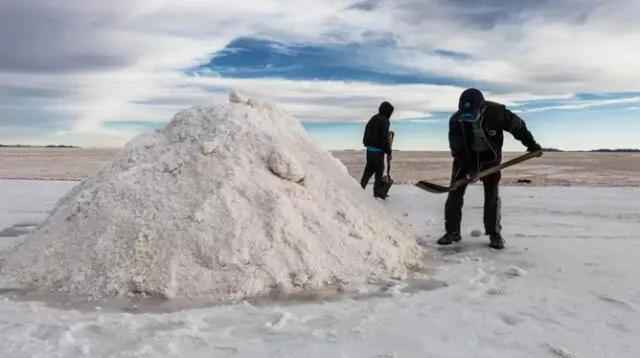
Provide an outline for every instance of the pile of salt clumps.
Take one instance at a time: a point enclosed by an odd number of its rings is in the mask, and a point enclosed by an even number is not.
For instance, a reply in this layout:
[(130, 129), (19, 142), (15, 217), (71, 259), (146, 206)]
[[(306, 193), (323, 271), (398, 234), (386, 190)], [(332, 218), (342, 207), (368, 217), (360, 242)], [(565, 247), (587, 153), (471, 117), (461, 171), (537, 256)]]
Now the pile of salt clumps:
[(232, 91), (229, 103), (191, 108), (177, 113), (165, 127), (136, 137), (121, 150), (118, 156), (61, 198), (46, 221), (27, 236), (22, 243), (4, 254), (3, 272), (11, 272), (21, 285), (59, 292), (97, 297), (143, 294), (168, 298), (205, 298), (220, 301), (232, 301), (275, 292), (292, 293), (370, 279), (402, 279), (422, 265), (424, 252), (396, 219), (350, 176), (342, 163), (310, 139), (299, 121), (276, 105), (243, 98)]

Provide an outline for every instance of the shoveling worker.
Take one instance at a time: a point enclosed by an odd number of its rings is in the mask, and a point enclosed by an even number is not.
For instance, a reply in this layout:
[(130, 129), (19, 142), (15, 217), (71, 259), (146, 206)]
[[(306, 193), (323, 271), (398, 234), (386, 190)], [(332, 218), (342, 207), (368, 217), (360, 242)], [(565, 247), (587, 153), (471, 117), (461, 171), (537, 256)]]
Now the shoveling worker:
[[(451, 182), (469, 177), (473, 179), (478, 172), (500, 164), (502, 160), (502, 149), (504, 138), (504, 131), (509, 132), (526, 147), (529, 152), (536, 151), (541, 149), (522, 119), (502, 104), (486, 100), (479, 89), (471, 88), (463, 91), (459, 99), (458, 110), (450, 117), (448, 138), (451, 154), (453, 158)], [(499, 249), (504, 249), (504, 242), (501, 232), (501, 200), (499, 194), (500, 171), (481, 178), (484, 189), (484, 222), (485, 234), (490, 236), (490, 248)], [(461, 240), (460, 228), (462, 216), (463, 200), (467, 185), (463, 185), (448, 193), (445, 205), (445, 225), (446, 233), (436, 242), (440, 245), (448, 245)]]
[(384, 184), (382, 180), (384, 174), (385, 164), (385, 153), (390, 161), (392, 157), (391, 145), (389, 141), (389, 136), (390, 118), (394, 111), (394, 107), (389, 102), (385, 101), (379, 105), (378, 113), (372, 116), (366, 125), (363, 137), (363, 144), (366, 149), (366, 163), (361, 180), (361, 187), (365, 189), (371, 177), (375, 175), (373, 191), (374, 197), (385, 199), (387, 195), (384, 192)]

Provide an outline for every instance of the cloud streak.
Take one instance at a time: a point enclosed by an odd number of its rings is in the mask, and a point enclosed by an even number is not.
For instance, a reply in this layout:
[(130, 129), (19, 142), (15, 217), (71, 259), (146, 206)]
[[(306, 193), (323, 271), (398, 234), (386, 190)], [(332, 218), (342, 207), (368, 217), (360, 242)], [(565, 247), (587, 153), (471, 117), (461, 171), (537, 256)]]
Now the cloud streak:
[[(640, 103), (640, 97), (634, 97), (630, 98), (615, 99), (605, 100), (597, 100), (575, 101), (574, 103), (549, 106), (526, 109), (522, 111), (531, 113), (548, 111), (553, 110), (569, 110), (586, 109), (588, 108), (605, 106), (621, 104), (631, 104)], [(634, 108), (633, 106), (628, 108)]]

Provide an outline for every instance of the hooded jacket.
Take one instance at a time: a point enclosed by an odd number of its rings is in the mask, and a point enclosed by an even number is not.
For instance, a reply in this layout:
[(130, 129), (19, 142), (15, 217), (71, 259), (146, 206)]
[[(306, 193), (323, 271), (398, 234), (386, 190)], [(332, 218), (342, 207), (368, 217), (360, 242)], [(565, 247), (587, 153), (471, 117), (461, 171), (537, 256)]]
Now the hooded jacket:
[(488, 145), (491, 156), (489, 161), (497, 163), (502, 162), (502, 151), (504, 140), (504, 131), (511, 133), (515, 139), (521, 142), (530, 151), (541, 149), (522, 119), (503, 105), (499, 103), (485, 100), (483, 94), (475, 88), (471, 88), (464, 91), (460, 97), (457, 111), (450, 117), (448, 136), (451, 155), (465, 163), (476, 157), (473, 148), (474, 133), (471, 123), (461, 120), (462, 116), (470, 116), (477, 117), (483, 139)]
[(391, 154), (391, 147), (388, 138), (390, 123), (390, 118), (394, 111), (394, 107), (390, 103), (385, 101), (380, 104), (378, 111), (378, 113), (371, 117), (366, 126), (363, 137), (363, 144), (365, 147), (378, 149), (387, 154)]

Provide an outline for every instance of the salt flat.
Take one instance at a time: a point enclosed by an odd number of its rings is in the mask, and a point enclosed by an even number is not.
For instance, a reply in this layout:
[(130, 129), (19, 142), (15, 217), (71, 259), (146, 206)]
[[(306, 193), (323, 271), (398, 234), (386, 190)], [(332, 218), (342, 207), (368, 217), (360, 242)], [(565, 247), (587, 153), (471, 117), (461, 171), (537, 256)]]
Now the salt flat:
[[(3, 358), (78, 357), (401, 357), (528, 357), (635, 358), (640, 356), (640, 288), (637, 284), (637, 254), (640, 250), (640, 155), (629, 153), (546, 153), (543, 157), (503, 171), (502, 213), (506, 250), (488, 250), (486, 237), (471, 237), (470, 231), (482, 228), (482, 188), (476, 184), (469, 188), (463, 213), (463, 242), (447, 248), (437, 247), (434, 243), (443, 232), (443, 207), (446, 196), (427, 193), (410, 185), (394, 185), (387, 201), (372, 201), (401, 222), (433, 257), (428, 273), (417, 280), (389, 285), (355, 287), (356, 294), (339, 297), (314, 295), (292, 299), (252, 300), (224, 306), (199, 305), (179, 306), (156, 300), (92, 300), (61, 295), (35, 294), (16, 289), (0, 275), (0, 350)], [(0, 252), (21, 243), (24, 235), (45, 220), (58, 199), (117, 153), (111, 149), (1, 148), (0, 157), (0, 205)], [(398, 183), (427, 179), (447, 184), (451, 157), (445, 152), (396, 152), (392, 164), (392, 175)], [(346, 165), (352, 177), (359, 178), (363, 164), (363, 153), (356, 150), (333, 153)], [(530, 179), (530, 184), (517, 183), (518, 179)], [(507, 159), (520, 153), (508, 153)]]
[[(482, 188), (474, 186), (469, 189), (463, 219), (464, 238), (460, 245), (439, 249), (432, 244), (442, 232), (442, 209), (446, 195), (426, 194), (413, 186), (393, 186), (389, 201), (377, 203), (397, 218), (434, 252), (438, 266), (425, 278), (428, 287), (395, 285), (368, 298), (344, 299), (333, 302), (274, 302), (267, 304), (244, 302), (229, 306), (193, 308), (158, 314), (150, 308), (154, 303), (133, 302), (115, 305), (100, 301), (80, 303), (72, 300), (22, 297), (14, 291), (5, 289), (0, 306), (0, 350), (3, 358), (144, 357), (442, 357), (530, 357), (635, 358), (640, 356), (640, 288), (637, 284), (637, 254), (640, 250), (640, 216), (637, 205), (640, 200), (640, 188), (508, 187), (503, 188), (503, 222), (507, 248), (502, 251), (488, 250), (486, 237), (472, 238), (467, 233), (481, 227)], [(19, 242), (18, 232), (45, 219), (58, 198), (74, 186), (75, 182), (12, 180), (0, 180), (0, 241), (5, 249)]]
[[(508, 185), (517, 185), (519, 179), (530, 179), (533, 186), (566, 186), (633, 187), (640, 186), (640, 153), (598, 153), (576, 152), (548, 152), (543, 156), (507, 169), (503, 173), (503, 184)], [(0, 148), (0, 179), (34, 179), (81, 180), (97, 170), (117, 153), (118, 149), (62, 148)], [(425, 179), (446, 184), (450, 175), (451, 158), (448, 152), (397, 151), (394, 155), (392, 166), (392, 176), (397, 183), (409, 183), (416, 180)], [(351, 175), (359, 179), (364, 166), (364, 153), (360, 151), (337, 151), (332, 153), (347, 166)], [(505, 153), (506, 160), (523, 153)]]

